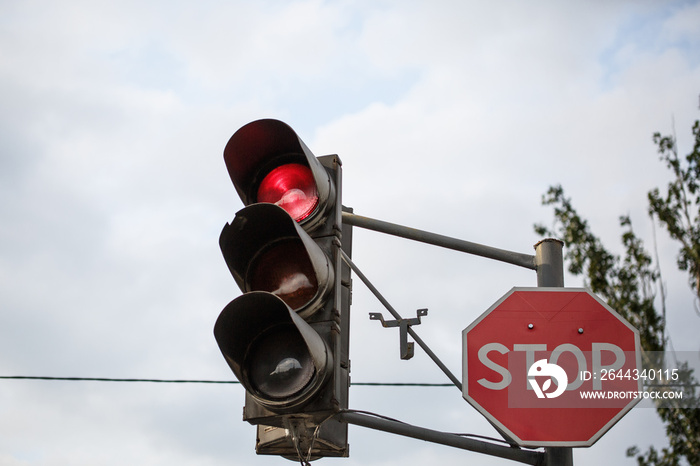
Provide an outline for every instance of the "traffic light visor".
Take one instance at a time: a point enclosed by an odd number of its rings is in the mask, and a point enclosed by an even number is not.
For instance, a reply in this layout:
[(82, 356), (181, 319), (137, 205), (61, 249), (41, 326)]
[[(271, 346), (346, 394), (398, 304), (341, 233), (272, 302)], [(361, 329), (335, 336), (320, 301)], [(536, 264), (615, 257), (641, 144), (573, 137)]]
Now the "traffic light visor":
[(296, 221), (303, 224), (306, 231), (312, 231), (322, 224), (329, 208), (329, 200), (333, 198), (335, 189), (327, 171), (291, 127), (281, 121), (272, 119), (262, 119), (246, 124), (234, 133), (224, 149), (224, 158), (229, 175), (241, 199), (246, 206), (262, 202), (276, 204), (282, 207)]
[(242, 291), (266, 291), (277, 295), (288, 305), (303, 317), (308, 317), (322, 306), (333, 284), (334, 271), (328, 256), (310, 236), (280, 207), (273, 204), (259, 203), (247, 207), (238, 212), (231, 223), (224, 226), (220, 238), (220, 246), (225, 260), (234, 278)]
[(221, 352), (237, 378), (259, 403), (271, 410), (278, 412), (304, 404), (315, 394), (325, 382), (333, 362), (332, 354), (319, 334), (277, 296), (262, 290), (242, 295), (228, 304), (220, 314), (214, 328), (214, 334)]

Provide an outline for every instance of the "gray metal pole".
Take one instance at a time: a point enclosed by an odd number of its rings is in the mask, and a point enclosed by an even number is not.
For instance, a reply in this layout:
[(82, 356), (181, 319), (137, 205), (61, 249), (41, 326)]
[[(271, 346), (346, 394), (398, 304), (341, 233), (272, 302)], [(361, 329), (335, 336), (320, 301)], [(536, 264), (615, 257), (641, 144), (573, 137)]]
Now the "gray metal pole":
[(357, 412), (349, 411), (342, 411), (334, 417), (348, 423), (395, 434), (467, 450), (511, 460), (531, 465), (541, 465), (544, 457), (542, 452), (500, 445), (473, 439), (455, 434), (441, 432), (416, 426), (393, 420), (371, 416)]
[[(384, 306), (390, 312), (394, 318), (399, 320), (402, 318), (399, 314), (361, 271), (346, 253), (341, 250), (343, 258), (353, 271), (375, 296)], [(416, 333), (410, 326), (407, 330), (414, 340), (447, 376), (460, 391), (462, 390), (462, 383), (444, 364), (422, 339)]]
[(535, 269), (535, 258), (531, 255), (505, 250), (429, 232), (358, 215), (347, 212), (342, 212), (342, 222), (355, 226), (383, 233), (429, 244), (496, 260), (531, 269)]
[(535, 268), (537, 275), (537, 287), (564, 287), (563, 260), (563, 242), (559, 240), (550, 238), (542, 240), (535, 245)]
[[(555, 239), (546, 239), (539, 242), (535, 245), (535, 261), (538, 287), (564, 287), (563, 259), (563, 242)], [(544, 452), (545, 466), (573, 466), (573, 452), (572, 448), (564, 447), (547, 447)]]

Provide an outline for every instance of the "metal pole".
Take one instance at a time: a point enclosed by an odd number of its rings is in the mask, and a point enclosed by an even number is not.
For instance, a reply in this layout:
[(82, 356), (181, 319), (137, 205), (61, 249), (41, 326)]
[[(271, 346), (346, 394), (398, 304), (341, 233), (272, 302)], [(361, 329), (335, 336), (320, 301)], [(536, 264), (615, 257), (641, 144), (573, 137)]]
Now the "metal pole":
[[(393, 316), (398, 320), (402, 319), (399, 314), (384, 297), (379, 291), (359, 269), (347, 254), (341, 250), (343, 258), (353, 271), (375, 296)], [(414, 340), (447, 376), (460, 391), (462, 390), (462, 383), (442, 362), (421, 338), (417, 335), (413, 329), (409, 327), (407, 330)]]
[[(555, 239), (545, 239), (535, 245), (536, 254), (535, 259), (538, 287), (564, 287), (563, 259), (563, 242)], [(547, 447), (544, 453), (544, 466), (573, 466), (573, 450), (569, 447)]]
[(415, 426), (401, 422), (384, 418), (380, 418), (352, 411), (342, 411), (334, 417), (341, 421), (373, 429), (439, 444), (450, 446), (511, 460), (531, 465), (541, 465), (544, 457), (542, 452), (528, 450), (490, 443), (469, 438), (460, 435), (442, 432)]
[(563, 242), (555, 239), (545, 239), (535, 244), (535, 268), (537, 275), (537, 287), (564, 287), (563, 260)]
[(509, 251), (433, 233), (362, 216), (347, 212), (342, 212), (342, 222), (355, 226), (400, 237), (475, 255), (508, 263), (534, 270), (535, 266), (535, 257), (531, 255)]

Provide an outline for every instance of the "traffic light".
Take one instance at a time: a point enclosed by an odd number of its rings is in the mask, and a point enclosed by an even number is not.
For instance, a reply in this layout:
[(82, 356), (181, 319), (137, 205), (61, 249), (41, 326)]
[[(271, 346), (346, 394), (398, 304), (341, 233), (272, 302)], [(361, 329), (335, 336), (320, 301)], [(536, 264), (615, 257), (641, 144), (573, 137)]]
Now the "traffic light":
[(277, 120), (266, 119), (249, 123), (233, 134), (224, 151), (224, 157), (230, 177), (245, 206), (222, 231), (219, 242), (226, 264), (243, 294), (229, 303), (221, 313), (214, 327), (215, 338), (227, 363), (246, 391), (243, 419), (258, 427), (257, 453), (296, 457), (348, 456), (347, 424), (333, 419), (332, 415), (348, 407), (349, 353), (350, 268), (342, 259), (341, 249), (350, 257), (352, 228), (342, 224), (341, 183), (342, 178), (341, 163), (336, 154), (317, 158), (289, 126)]

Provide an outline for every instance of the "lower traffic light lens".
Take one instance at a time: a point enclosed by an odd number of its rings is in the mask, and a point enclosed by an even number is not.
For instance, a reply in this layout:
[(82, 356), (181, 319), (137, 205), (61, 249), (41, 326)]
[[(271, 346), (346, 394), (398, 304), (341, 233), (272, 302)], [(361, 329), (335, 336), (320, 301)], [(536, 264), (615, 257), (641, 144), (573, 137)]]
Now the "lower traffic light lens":
[(283, 208), (297, 222), (304, 220), (314, 211), (319, 201), (319, 196), (313, 175), (309, 167), (296, 163), (292, 163), (279, 166), (266, 175), (258, 187), (257, 202), (273, 203)]
[(251, 264), (248, 275), (251, 291), (268, 291), (278, 296), (291, 308), (295, 310), (300, 309), (315, 297), (318, 290), (318, 284), (316, 275), (305, 248), (300, 240), (292, 239), (276, 243), (258, 256)]
[(251, 384), (260, 395), (267, 399), (281, 400), (298, 394), (306, 387), (313, 378), (315, 371), (312, 360), (304, 341), (294, 326), (289, 324), (274, 327), (259, 337), (250, 347), (246, 364)]

